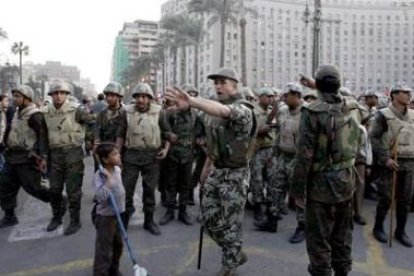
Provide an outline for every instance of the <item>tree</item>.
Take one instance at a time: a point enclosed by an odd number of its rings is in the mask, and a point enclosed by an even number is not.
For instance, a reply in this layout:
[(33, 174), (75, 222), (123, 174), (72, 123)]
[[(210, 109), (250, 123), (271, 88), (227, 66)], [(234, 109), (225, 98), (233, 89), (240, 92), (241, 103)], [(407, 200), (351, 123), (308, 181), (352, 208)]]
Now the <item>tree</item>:
[(161, 25), (166, 31), (165, 36), (173, 46), (172, 49), (176, 51), (174, 57), (176, 60), (177, 50), (179, 47), (182, 52), (180, 65), (181, 73), (181, 83), (185, 83), (186, 61), (186, 46), (194, 46), (195, 58), (194, 63), (194, 67), (195, 77), (194, 82), (197, 87), (198, 83), (198, 57), (199, 47), (202, 38), (204, 34), (203, 25), (203, 20), (195, 18), (187, 14), (179, 14), (177, 15), (164, 17), (161, 21)]
[(211, 14), (207, 22), (207, 27), (210, 28), (217, 22), (220, 22), (221, 33), (220, 46), (220, 67), (224, 67), (225, 55), (226, 29), (226, 24), (230, 22), (237, 23), (237, 16), (238, 12), (237, 9), (239, 0), (191, 0), (188, 5), (190, 12), (194, 12), (202, 14)]
[(19, 61), (20, 75), (20, 84), (23, 84), (23, 80), (22, 63), (22, 55), (28, 55), (29, 51), (29, 47), (23, 44), (23, 42), (15, 42), (12, 47), (11, 50), (12, 53), (17, 55), (18, 53), (19, 57)]
[(6, 63), (6, 66), (1, 67), (0, 70), (0, 87), (1, 93), (4, 93), (9, 90), (16, 84), (19, 74), (19, 68), (16, 66), (12, 66), (8, 63)]
[(8, 34), (7, 36), (6, 30), (5, 32), (1, 27), (0, 30), (0, 39), (7, 39), (8, 38)]

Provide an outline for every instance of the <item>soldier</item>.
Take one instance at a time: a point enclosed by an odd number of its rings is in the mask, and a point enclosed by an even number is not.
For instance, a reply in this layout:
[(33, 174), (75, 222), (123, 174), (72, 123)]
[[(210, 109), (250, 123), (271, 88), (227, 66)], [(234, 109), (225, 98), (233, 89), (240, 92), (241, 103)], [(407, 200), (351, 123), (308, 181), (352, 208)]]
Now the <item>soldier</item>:
[(125, 94), (124, 90), (121, 84), (115, 82), (111, 82), (104, 87), (103, 94), (106, 99), (106, 108), (99, 112), (97, 116), (95, 128), (95, 145), (98, 145), (103, 142), (111, 142), (115, 143), (117, 138), (118, 130), (120, 126), (122, 119), (125, 115), (125, 110), (122, 104), (122, 100)]
[(81, 227), (80, 216), (82, 189), (81, 190), (84, 173), (83, 153), (82, 144), (84, 143), (85, 131), (85, 125), (95, 120), (95, 116), (90, 114), (77, 103), (69, 100), (70, 95), (73, 90), (72, 86), (68, 83), (63, 81), (55, 81), (51, 83), (48, 94), (52, 97), (52, 104), (48, 105), (45, 111), (45, 117), (48, 130), (48, 135), (50, 151), (50, 190), (52, 194), (51, 203), (53, 211), (53, 217), (46, 231), (54, 231), (62, 222), (63, 214), (60, 209), (62, 198), (62, 193), (65, 185), (68, 196), (69, 204), (70, 222), (64, 231), (64, 235), (70, 235), (76, 233)]
[(294, 180), (291, 189), (291, 193), (297, 201), (304, 203), (306, 200), (306, 216), (305, 220), (307, 251), (310, 261), (308, 269), (311, 275), (323, 276), (332, 274), (332, 268), (336, 275), (347, 275), (352, 265), (351, 251), (352, 241), (352, 199), (355, 187), (353, 166), (360, 142), (360, 135), (359, 124), (351, 114), (352, 110), (358, 108), (355, 102), (349, 103), (338, 91), (340, 87), (340, 74), (337, 68), (331, 65), (320, 66), (316, 74), (316, 87), (318, 91), (318, 99), (302, 109), (301, 119), (299, 128), (298, 147), (296, 153), (292, 176)]
[[(160, 225), (166, 225), (175, 218), (175, 209), (177, 194), (179, 194), (179, 208), (178, 219), (183, 223), (187, 225), (193, 225), (191, 219), (186, 210), (187, 205), (192, 191), (191, 186), (191, 177), (193, 161), (193, 145), (196, 137), (201, 129), (201, 122), (195, 111), (190, 108), (177, 111), (170, 111), (166, 113), (165, 120), (168, 125), (168, 132), (163, 134), (170, 143), (169, 151), (164, 164), (165, 173), (169, 177), (165, 178), (166, 186), (167, 212), (160, 221)], [(193, 91), (196, 89), (187, 85), (183, 87), (183, 91)]]
[(162, 144), (161, 135), (162, 116), (160, 116), (161, 106), (153, 102), (154, 96), (151, 87), (147, 84), (143, 83), (139, 83), (132, 92), (132, 96), (135, 100), (135, 104), (126, 107), (126, 115), (122, 120), (117, 139), (118, 148), (125, 146), (125, 151), (123, 155), (123, 165), (122, 178), (126, 193), (126, 203), (127, 225), (130, 218), (135, 211), (133, 200), (136, 185), (140, 171), (142, 176), (143, 195), (144, 229), (155, 235), (161, 235), (159, 227), (154, 221), (153, 217), (155, 209), (155, 189), (158, 183), (159, 173), (159, 168), (158, 159), (164, 159), (168, 151), (169, 143), (166, 141), (166, 147), (161, 149)]
[[(51, 194), (48, 188), (41, 185), (41, 172), (46, 171), (46, 162), (48, 154), (48, 140), (46, 123), (43, 115), (33, 102), (33, 91), (28, 85), (20, 85), (12, 90), (14, 102), (17, 108), (12, 121), (10, 130), (6, 138), (7, 142), (7, 149), (6, 153), (7, 167), (2, 173), (0, 187), (0, 195), (1, 207), (5, 212), (5, 216), (0, 222), (0, 228), (14, 225), (18, 223), (14, 210), (17, 204), (17, 195), (21, 186), (28, 193), (44, 202), (51, 203)], [(59, 210), (64, 213), (66, 208)]]
[[(285, 204), (285, 200), (288, 189), (292, 181), (291, 176), (296, 150), (298, 146), (299, 127), (302, 105), (302, 87), (296, 83), (289, 83), (285, 88), (283, 97), (287, 107), (280, 109), (277, 115), (278, 138), (276, 143), (277, 147), (277, 156), (273, 161), (274, 167), (270, 179), (270, 183), (268, 191), (268, 213), (267, 220), (260, 222), (254, 224), (260, 230), (272, 232), (277, 232), (277, 220), (281, 217), (283, 207)], [(294, 234), (289, 240), (292, 243), (299, 243), (305, 239), (304, 206), (296, 201), (295, 207), (297, 215), (297, 221), (298, 225)]]
[[(194, 191), (197, 186), (199, 182), (202, 171), (206, 158), (205, 133), (204, 124), (200, 118), (200, 126), (199, 133), (197, 133), (195, 139), (195, 143), (193, 149), (195, 165), (194, 169), (192, 173), (191, 184), (191, 189), (189, 201), (189, 205), (195, 205), (194, 196)], [(199, 93), (195, 87), (189, 86), (186, 91), (190, 96), (194, 97), (198, 97)], [(202, 112), (198, 112), (198, 115), (202, 116)]]
[[(395, 238), (402, 244), (407, 247), (413, 247), (411, 239), (406, 235), (405, 228), (407, 222), (412, 196), (414, 173), (414, 112), (408, 108), (410, 102), (412, 90), (403, 83), (395, 83), (391, 90), (391, 105), (387, 108), (379, 110), (376, 115), (371, 131), (371, 137), (373, 152), (377, 162), (380, 167), (379, 174), (380, 180), (378, 194), (378, 200), (375, 223), (373, 231), (374, 237), (381, 242), (386, 243), (388, 239), (383, 227), (383, 223), (391, 203), (392, 186), (396, 184), (396, 218), (397, 226), (395, 232)], [(393, 184), (393, 171), (397, 171), (397, 182)]]
[(205, 121), (207, 136), (208, 157), (201, 178), (204, 183), (202, 187), (203, 193), (201, 208), (204, 225), (209, 235), (222, 249), (223, 254), (222, 261), (223, 265), (217, 275), (222, 276), (233, 276), (238, 266), (242, 265), (248, 260), (242, 249), (242, 224), (247, 194), (248, 181), (250, 177), (249, 162), (255, 144), (256, 128), (256, 123), (252, 105), (247, 101), (243, 99), (241, 94), (237, 90), (238, 78), (234, 69), (228, 68), (221, 68), (217, 73), (208, 76), (214, 83), (219, 102), (198, 98), (191, 97), (179, 89), (167, 89), (167, 97), (175, 104), (177, 109), (185, 109), (189, 107), (197, 108), (208, 114)]
[(256, 93), (258, 97), (258, 103), (254, 108), (256, 119), (257, 117), (258, 131), (255, 149), (255, 153), (251, 161), (251, 167), (250, 190), (252, 191), (253, 199), (253, 203), (254, 219), (257, 221), (261, 221), (263, 216), (262, 209), (264, 209), (265, 200), (264, 189), (266, 188), (265, 181), (268, 179), (267, 174), (269, 173), (273, 152), (273, 146), (275, 142), (275, 124), (272, 122), (274, 117), (270, 118), (272, 111), (272, 103), (274, 95), (272, 89), (264, 87), (258, 90)]
[(247, 87), (242, 87), (241, 90), (241, 94), (243, 95), (246, 100), (252, 103), (256, 101), (256, 97), (252, 90), (250, 89), (252, 88), (250, 88), (246, 86)]

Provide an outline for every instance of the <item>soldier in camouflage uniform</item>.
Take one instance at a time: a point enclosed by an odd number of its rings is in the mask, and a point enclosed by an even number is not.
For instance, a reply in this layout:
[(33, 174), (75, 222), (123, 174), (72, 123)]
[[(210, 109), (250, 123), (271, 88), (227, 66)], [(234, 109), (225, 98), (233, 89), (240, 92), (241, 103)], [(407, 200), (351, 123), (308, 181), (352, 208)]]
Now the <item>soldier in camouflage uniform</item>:
[(34, 93), (32, 89), (26, 85), (20, 85), (12, 91), (15, 105), (17, 106), (8, 135), (5, 137), (7, 148), (5, 156), (7, 161), (5, 170), (1, 173), (0, 180), (0, 195), (1, 207), (5, 212), (5, 216), (0, 222), (0, 228), (14, 225), (18, 223), (14, 210), (17, 204), (17, 196), (21, 186), (28, 193), (44, 202), (50, 203), (51, 199), (51, 195), (49, 189), (41, 185), (41, 172), (46, 170), (46, 163), (48, 151), (48, 144), (47, 129), (44, 117), (41, 112), (32, 101)]
[[(101, 142), (111, 142), (115, 143), (116, 141), (119, 127), (120, 127), (122, 118), (125, 117), (125, 110), (122, 104), (122, 99), (125, 93), (122, 85), (116, 82), (111, 82), (104, 87), (103, 93), (105, 96), (107, 105), (104, 109), (97, 114), (94, 132), (95, 142), (94, 150)], [(97, 168), (95, 160), (95, 171)]]
[[(386, 243), (388, 239), (383, 227), (383, 223), (391, 203), (392, 186), (396, 184), (396, 218), (397, 226), (395, 232), (395, 238), (402, 244), (407, 247), (413, 247), (412, 241), (405, 232), (405, 228), (408, 218), (414, 183), (414, 112), (408, 108), (411, 98), (410, 94), (412, 90), (403, 83), (396, 83), (391, 90), (391, 94), (392, 104), (387, 108), (382, 109), (378, 111), (371, 129), (371, 139), (374, 154), (380, 168), (379, 175), (380, 183), (378, 192), (379, 198), (376, 213), (375, 225), (373, 230), (373, 234), (376, 239), (381, 242)], [(397, 171), (397, 183), (392, 183), (393, 175), (393, 170)]]
[(62, 222), (62, 213), (60, 208), (62, 201), (62, 193), (65, 185), (68, 196), (69, 204), (70, 222), (68, 226), (64, 231), (64, 235), (70, 235), (76, 233), (81, 227), (80, 216), (82, 189), (81, 190), (84, 173), (83, 153), (82, 144), (84, 143), (85, 131), (84, 132), (85, 125), (94, 121), (95, 117), (77, 104), (68, 100), (73, 88), (69, 83), (62, 81), (55, 81), (50, 86), (48, 94), (52, 97), (52, 102), (44, 112), (47, 126), (50, 151), (50, 190), (52, 194), (51, 204), (53, 211), (53, 217), (46, 231), (54, 231)]
[[(175, 219), (175, 209), (177, 194), (179, 195), (179, 207), (178, 220), (187, 225), (193, 225), (191, 219), (186, 210), (190, 196), (191, 188), (191, 177), (193, 161), (193, 146), (195, 138), (200, 132), (202, 127), (200, 119), (195, 110), (189, 108), (185, 110), (169, 111), (166, 114), (165, 119), (168, 131), (164, 133), (164, 137), (170, 142), (170, 148), (164, 164), (165, 173), (169, 177), (165, 178), (166, 186), (167, 212), (160, 221), (160, 225), (165, 225)], [(185, 85), (182, 90), (186, 91), (195, 89)]]
[(158, 226), (154, 221), (155, 201), (155, 189), (158, 183), (159, 173), (159, 164), (157, 159), (164, 159), (168, 151), (169, 143), (166, 141), (167, 147), (161, 150), (162, 142), (162, 123), (163, 118), (162, 113), (161, 106), (155, 103), (153, 92), (150, 86), (144, 83), (139, 83), (133, 90), (132, 96), (135, 100), (135, 104), (126, 107), (126, 115), (122, 120), (117, 139), (118, 148), (125, 146), (125, 151), (123, 155), (123, 164), (122, 179), (126, 192), (126, 204), (127, 222), (134, 212), (133, 196), (140, 172), (142, 176), (143, 195), (144, 229), (155, 235), (160, 235), (161, 232)]
[(264, 190), (266, 187), (267, 174), (269, 173), (273, 152), (273, 146), (275, 142), (275, 137), (274, 126), (276, 126), (269, 121), (269, 117), (272, 111), (272, 107), (271, 105), (274, 95), (271, 89), (266, 87), (259, 89), (256, 93), (258, 97), (258, 103), (255, 107), (254, 111), (257, 119), (258, 129), (257, 139), (256, 140), (255, 153), (251, 161), (251, 167), (250, 190), (252, 191), (253, 199), (253, 203), (254, 219), (257, 221), (261, 221), (263, 215), (262, 210), (264, 207), (265, 201)]
[(352, 265), (351, 253), (352, 249), (352, 199), (355, 188), (355, 175), (353, 167), (359, 146), (361, 137), (358, 123), (352, 115), (352, 110), (358, 108), (356, 101), (348, 102), (338, 91), (340, 87), (340, 73), (336, 67), (330, 65), (320, 66), (316, 74), (316, 87), (318, 91), (318, 99), (302, 109), (301, 119), (299, 129), (298, 146), (292, 176), (294, 180), (291, 189), (291, 193), (298, 202), (306, 202), (306, 215), (305, 219), (307, 251), (310, 261), (308, 269), (311, 275), (324, 276), (332, 275), (332, 268), (337, 276), (347, 275), (351, 269)]
[(208, 78), (214, 80), (215, 88), (220, 102), (211, 101), (206, 99), (191, 97), (182, 91), (169, 89), (166, 96), (175, 103), (178, 109), (184, 109), (190, 107), (201, 109), (207, 114), (205, 122), (207, 135), (208, 159), (203, 170), (202, 179), (206, 178), (202, 188), (203, 194), (201, 207), (204, 226), (211, 237), (223, 250), (222, 267), (217, 275), (222, 276), (233, 276), (238, 267), (247, 261), (246, 255), (242, 251), (242, 224), (247, 194), (248, 181), (250, 177), (249, 162), (254, 146), (257, 127), (252, 105), (241, 97), (237, 90), (238, 77), (235, 71), (230, 68), (222, 68), (215, 74), (209, 75)]
[[(298, 144), (298, 139), (299, 123), (301, 115), (302, 103), (302, 87), (296, 83), (289, 83), (285, 88), (283, 96), (286, 106), (280, 109), (277, 115), (278, 138), (276, 143), (277, 147), (277, 155), (272, 162), (274, 167), (270, 179), (270, 184), (268, 190), (268, 212), (267, 220), (255, 223), (255, 226), (260, 230), (273, 232), (277, 232), (277, 220), (281, 217), (283, 207), (285, 203), (286, 194), (291, 183), (291, 175), (296, 151)], [(304, 206), (301, 204), (295, 204), (295, 208), (297, 213), (297, 220), (298, 226), (294, 234), (289, 241), (292, 243), (299, 243), (305, 239)]]

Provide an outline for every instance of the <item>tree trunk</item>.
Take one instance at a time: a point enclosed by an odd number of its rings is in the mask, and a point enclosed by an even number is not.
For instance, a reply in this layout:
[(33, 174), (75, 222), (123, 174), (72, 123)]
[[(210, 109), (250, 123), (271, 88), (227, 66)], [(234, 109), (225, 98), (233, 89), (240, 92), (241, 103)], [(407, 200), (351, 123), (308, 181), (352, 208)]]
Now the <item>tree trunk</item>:
[(226, 35), (226, 27), (227, 15), (226, 16), (227, 7), (228, 3), (227, 5), (228, 0), (223, 0), (223, 6), (225, 10), (221, 16), (220, 22), (221, 26), (221, 42), (220, 63), (220, 67), (224, 67), (225, 61), (225, 53)]
[(240, 21), (241, 35), (241, 81), (243, 85), (243, 86), (247, 86), (247, 79), (246, 56), (246, 26), (247, 22), (245, 18), (242, 18)]
[(198, 54), (199, 56), (199, 42), (196, 42), (198, 43), (194, 45), (194, 85), (198, 90), (199, 85), (198, 81), (199, 71), (198, 73), (199, 67), (199, 59)]
[(19, 57), (20, 73), (20, 84), (23, 84), (22, 71), (22, 52), (20, 49), (19, 53)]
[(181, 49), (182, 52), (180, 62), (180, 70), (181, 80), (180, 84), (182, 85), (186, 84), (186, 47), (184, 44)]

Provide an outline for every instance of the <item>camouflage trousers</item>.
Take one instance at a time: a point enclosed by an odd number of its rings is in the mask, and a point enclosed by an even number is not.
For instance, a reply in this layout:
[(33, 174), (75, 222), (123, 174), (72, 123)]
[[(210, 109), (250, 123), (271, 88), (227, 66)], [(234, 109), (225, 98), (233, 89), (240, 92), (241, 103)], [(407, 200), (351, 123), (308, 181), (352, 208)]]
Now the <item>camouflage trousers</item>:
[[(285, 203), (286, 196), (290, 186), (292, 182), (291, 175), (294, 163), (294, 154), (287, 154), (280, 152), (277, 157), (273, 157), (272, 162), (272, 168), (271, 172), (269, 176), (269, 185), (267, 191), (267, 201), (270, 205), (269, 209), (273, 216), (281, 216)], [(296, 211), (296, 218), (298, 223), (303, 223), (305, 220), (305, 213), (304, 206), (300, 206), (295, 203)]]
[(83, 157), (84, 155), (82, 147), (74, 147), (76, 148), (64, 149), (52, 149), (51, 152), (50, 177), (49, 175), (50, 187), (50, 191), (52, 195), (51, 203), (54, 213), (59, 211), (62, 199), (62, 193), (65, 185), (68, 197), (69, 205), (69, 210), (71, 217), (79, 218), (81, 206), (82, 189), (81, 189), (83, 181), (84, 171)]
[(346, 275), (351, 270), (352, 264), (351, 252), (352, 250), (352, 200), (349, 200), (334, 204), (322, 203), (311, 200), (308, 197), (306, 208), (306, 220), (305, 224), (306, 230), (306, 240), (307, 250), (310, 262), (308, 270), (311, 275), (320, 276), (331, 276), (333, 270), (337, 273), (334, 275)]
[(266, 188), (266, 184), (268, 177), (267, 177), (270, 169), (273, 152), (273, 147), (268, 147), (266, 148), (258, 149), (254, 155), (250, 163), (251, 167), (250, 168), (251, 175), (250, 182), (250, 189), (252, 193), (253, 197), (253, 203), (264, 203), (265, 201), (264, 189)]
[[(396, 198), (396, 208), (397, 226), (405, 227), (406, 222), (410, 209), (413, 191), (414, 179), (414, 160), (407, 161), (397, 160), (400, 167), (397, 174), (396, 193), (395, 200)], [(378, 202), (376, 212), (377, 217), (382, 220), (384, 219), (390, 207), (393, 181), (393, 172), (383, 166), (379, 172), (378, 191)]]
[(226, 168), (222, 169), (214, 169), (210, 174), (202, 188), (203, 193), (201, 207), (203, 222), (206, 229), (211, 238), (222, 248), (222, 265), (233, 270), (239, 265), (241, 251), (243, 242), (242, 233), (242, 225), (247, 194), (248, 180), (250, 176), (250, 169), (246, 167), (235, 169)]

